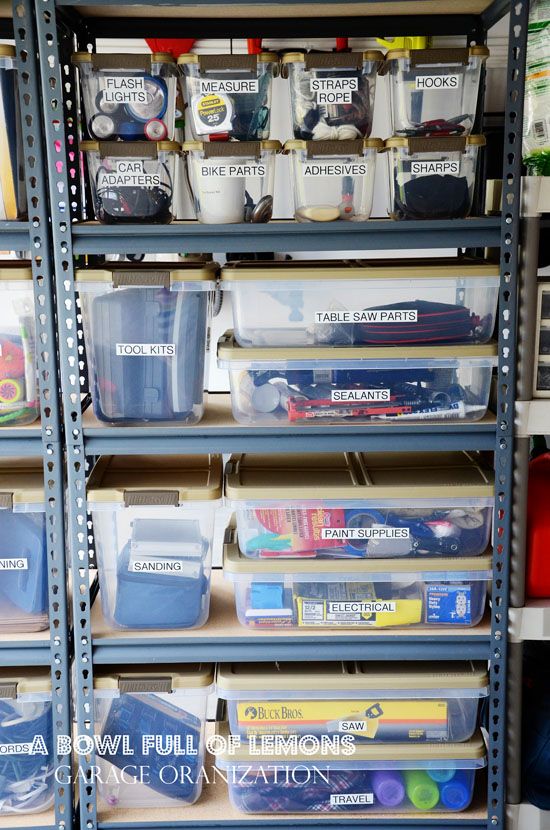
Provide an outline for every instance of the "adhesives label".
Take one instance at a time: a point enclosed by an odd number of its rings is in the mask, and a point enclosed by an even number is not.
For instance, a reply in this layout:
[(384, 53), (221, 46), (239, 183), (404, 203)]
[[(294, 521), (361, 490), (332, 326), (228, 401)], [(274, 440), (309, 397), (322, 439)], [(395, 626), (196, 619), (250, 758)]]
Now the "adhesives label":
[(374, 539), (383, 539), (410, 538), (410, 528), (392, 527), (381, 525), (373, 525), (370, 527), (347, 527), (323, 528), (321, 531), (321, 538), (326, 539), (335, 539), (344, 541), (349, 540)]
[(150, 173), (145, 171), (143, 160), (117, 160), (113, 170), (109, 171), (102, 168), (98, 174), (97, 179), (97, 185), (98, 189), (105, 187), (118, 187), (122, 186), (151, 188), (152, 187), (160, 186), (162, 182), (160, 174), (156, 172)]
[(176, 354), (176, 343), (158, 344), (128, 343), (115, 343), (115, 352), (117, 356), (156, 357), (174, 357)]
[(331, 389), (331, 401), (336, 402), (350, 401), (357, 402), (377, 402), (384, 401), (386, 402), (391, 400), (391, 389), (350, 389), (346, 390), (338, 389)]
[(204, 178), (258, 178), (266, 176), (266, 165), (259, 163), (243, 163), (239, 164), (231, 164), (216, 166), (217, 165), (203, 164), (200, 165), (200, 175)]
[(330, 802), (331, 806), (354, 805), (370, 805), (374, 803), (374, 798), (373, 793), (334, 793), (330, 795)]
[(437, 74), (433, 75), (420, 75), (415, 78), (415, 89), (420, 90), (448, 90), (457, 89), (459, 86), (460, 76), (457, 74)]
[(186, 562), (177, 559), (165, 558), (138, 558), (130, 556), (128, 571), (134, 573), (159, 574), (163, 574), (191, 579), (198, 579), (201, 569), (200, 563)]
[(141, 77), (115, 75), (117, 76), (105, 76), (102, 81), (104, 87), (102, 98), (102, 103), (115, 104), (123, 104), (127, 103), (138, 104), (148, 104), (148, 94), (145, 85), (145, 79)]
[(456, 586), (442, 584), (444, 585), (428, 585), (426, 598), (427, 610), (427, 623), (443, 623), (468, 625), (472, 623), (471, 606), (471, 589), (469, 585)]
[(459, 161), (429, 160), (425, 161), (412, 161), (410, 164), (410, 168), (411, 174), (416, 175), (443, 174), (447, 174), (456, 175), (460, 174), (461, 165)]
[(315, 93), (315, 99), (317, 104), (344, 104), (352, 102), (352, 96), (354, 91), (358, 90), (358, 77), (344, 77), (342, 78), (314, 78), (310, 79), (310, 91)]
[(386, 323), (418, 323), (418, 313), (416, 309), (402, 309), (398, 310), (386, 309), (377, 309), (375, 310), (345, 310), (323, 311), (315, 313), (315, 321), (320, 324), (341, 323), (371, 323), (375, 324)]
[(332, 177), (355, 176), (367, 176), (368, 166), (366, 162), (331, 163), (311, 162), (306, 162), (303, 166), (303, 176), (308, 177)]
[(215, 79), (201, 79), (199, 81), (199, 89), (202, 94), (219, 93), (230, 93), (234, 94), (251, 93), (257, 93), (259, 90), (258, 83), (258, 79), (235, 79), (231, 80)]
[(4, 559), (0, 559), (0, 571), (28, 570), (28, 558), (6, 558)]

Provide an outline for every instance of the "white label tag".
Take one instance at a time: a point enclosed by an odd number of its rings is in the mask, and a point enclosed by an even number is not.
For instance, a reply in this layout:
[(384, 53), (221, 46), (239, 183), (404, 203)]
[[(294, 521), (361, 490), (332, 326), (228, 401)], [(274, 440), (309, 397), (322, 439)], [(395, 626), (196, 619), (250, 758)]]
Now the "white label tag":
[(415, 88), (418, 90), (446, 90), (457, 89), (459, 85), (459, 80), (460, 76), (457, 74), (441, 74), (437, 75), (421, 75), (416, 77), (415, 82)]
[(130, 556), (128, 571), (134, 573), (159, 574), (182, 577), (192, 579), (198, 579), (200, 575), (201, 569), (200, 563), (189, 562), (185, 562), (181, 560), (169, 558), (137, 558)]
[(266, 174), (266, 168), (265, 164), (257, 163), (244, 163), (240, 164), (231, 164), (216, 166), (218, 165), (200, 164), (200, 175), (204, 178), (253, 178), (264, 177)]
[(456, 175), (460, 173), (461, 166), (459, 161), (448, 161), (431, 160), (427, 161), (411, 161), (411, 175), (445, 174), (446, 173)]
[(380, 600), (366, 600), (364, 601), (329, 601), (327, 604), (327, 612), (334, 615), (356, 613), (362, 614), (385, 613), (396, 613), (396, 602)]
[(364, 720), (357, 720), (353, 721), (347, 720), (339, 721), (338, 728), (340, 732), (367, 732), (367, 722)]
[(367, 174), (368, 167), (367, 163), (363, 162), (332, 163), (306, 162), (303, 167), (303, 175), (306, 177), (332, 177), (355, 176), (363, 176)]
[(24, 570), (28, 570), (28, 558), (11, 558), (9, 559), (0, 559), (0, 571)]
[(416, 309), (409, 309), (391, 310), (379, 309), (377, 310), (346, 310), (324, 311), (315, 313), (315, 321), (320, 324), (341, 323), (387, 323), (418, 322), (418, 314)]
[(110, 187), (128, 186), (135, 187), (144, 187), (148, 188), (162, 185), (161, 176), (157, 173), (146, 173), (144, 167), (144, 162), (141, 160), (117, 160), (114, 171), (107, 171), (102, 168), (97, 177), (97, 188)]
[(331, 806), (352, 805), (369, 805), (374, 803), (374, 798), (373, 793), (333, 793), (330, 797), (330, 802)]
[(362, 402), (387, 401), (391, 400), (391, 389), (352, 389), (348, 390), (336, 389), (331, 390), (331, 401), (336, 402), (349, 401)]
[(145, 79), (142, 77), (120, 76), (107, 76), (102, 79), (103, 87), (102, 103), (117, 104), (133, 103), (148, 104), (148, 95), (145, 85)]
[(11, 755), (31, 755), (36, 754), (33, 747), (33, 744), (29, 742), (21, 742), (23, 743), (0, 744), (0, 756)]
[(341, 527), (335, 528), (325, 527), (321, 528), (321, 539), (351, 540), (372, 539), (383, 539), (410, 538), (410, 528), (391, 527), (380, 525), (374, 525), (370, 527)]
[(156, 357), (172, 357), (176, 355), (176, 343), (160, 344), (148, 344), (116, 343), (116, 356), (132, 356), (141, 357), (145, 356)]
[(235, 94), (250, 93), (258, 93), (258, 79), (229, 79), (225, 80), (221, 79), (200, 79), (199, 86), (201, 94), (220, 93), (231, 93)]
[(358, 78), (354, 77), (344, 78), (314, 78), (310, 79), (310, 91), (316, 94), (315, 99), (317, 104), (343, 104), (352, 102), (352, 93), (358, 89)]

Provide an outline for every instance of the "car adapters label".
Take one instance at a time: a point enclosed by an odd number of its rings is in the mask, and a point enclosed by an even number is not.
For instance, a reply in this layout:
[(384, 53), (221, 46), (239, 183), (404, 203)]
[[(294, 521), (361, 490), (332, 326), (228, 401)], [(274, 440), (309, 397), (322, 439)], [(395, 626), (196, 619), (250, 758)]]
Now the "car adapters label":
[(323, 311), (315, 313), (315, 322), (319, 324), (346, 323), (370, 323), (374, 324), (391, 323), (418, 323), (418, 313), (416, 309), (375, 309), (371, 310), (367, 309), (365, 310), (343, 310)]
[(461, 165), (459, 161), (441, 160), (428, 160), (424, 161), (410, 161), (410, 170), (411, 174), (421, 176), (435, 174), (443, 175), (441, 174), (460, 175)]
[(115, 350), (116, 356), (151, 357), (174, 357), (176, 354), (176, 343), (156, 344), (134, 343), (115, 343)]
[(143, 160), (128, 160), (117, 160), (113, 169), (109, 171), (103, 168), (98, 172), (97, 179), (97, 190), (107, 187), (136, 187), (149, 188), (161, 186), (162, 182), (160, 174), (156, 172), (151, 173), (146, 172)]
[(368, 402), (389, 402), (391, 399), (391, 389), (331, 389), (331, 402), (346, 402), (346, 401), (363, 403)]
[(415, 79), (415, 90), (428, 90), (441, 91), (457, 89), (459, 87), (460, 77), (458, 74), (437, 74), (433, 75), (418, 75)]
[(128, 76), (119, 75), (117, 76), (107, 76), (102, 79), (103, 89), (101, 104), (148, 104), (151, 97), (146, 90), (144, 77)]
[(321, 538), (343, 541), (352, 540), (366, 540), (371, 539), (375, 540), (386, 539), (401, 539), (410, 537), (410, 529), (406, 527), (393, 527), (375, 524), (369, 527), (323, 527), (321, 530)]
[(21, 557), (15, 557), (13, 558), (6, 558), (0, 559), (0, 571), (28, 570), (28, 559)]
[(341, 77), (339, 78), (312, 78), (310, 81), (310, 91), (315, 94), (315, 100), (317, 104), (351, 104), (353, 92), (358, 90), (358, 77)]
[(331, 162), (307, 161), (303, 163), (302, 173), (304, 177), (330, 177), (363, 176), (367, 175), (368, 169), (368, 164), (362, 161), (352, 162)]
[(200, 164), (200, 176), (204, 178), (260, 178), (266, 176), (266, 165), (262, 163), (257, 163), (249, 162), (247, 163), (234, 163), (222, 165), (215, 165), (203, 163)]

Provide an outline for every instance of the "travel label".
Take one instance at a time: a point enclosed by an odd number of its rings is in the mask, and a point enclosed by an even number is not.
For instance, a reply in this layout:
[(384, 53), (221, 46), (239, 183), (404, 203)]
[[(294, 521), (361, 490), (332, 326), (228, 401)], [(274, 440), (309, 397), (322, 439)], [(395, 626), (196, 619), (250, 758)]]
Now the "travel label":
[(372, 805), (374, 802), (374, 798), (373, 793), (334, 793), (330, 795), (330, 802), (331, 806), (362, 805)]
[(238, 164), (234, 163), (232, 164), (220, 165), (200, 164), (200, 175), (204, 178), (257, 178), (266, 176), (266, 165), (261, 163), (242, 163)]
[(258, 79), (236, 79), (232, 80), (212, 79), (200, 79), (199, 81), (199, 89), (202, 94), (223, 93), (239, 94), (246, 93), (258, 93)]
[(418, 322), (418, 312), (414, 309), (402, 309), (398, 310), (388, 309), (382, 309), (370, 310), (340, 310), (315, 312), (315, 321), (319, 324), (342, 323), (371, 323), (375, 324), (388, 323), (414, 323)]
[(116, 343), (116, 356), (157, 357), (172, 357), (176, 355), (176, 343), (161, 344)]
[(373, 525), (370, 527), (333, 527), (322, 528), (321, 533), (321, 538), (326, 539), (335, 539), (344, 541), (349, 540), (382, 539), (410, 538), (410, 528), (391, 527), (382, 525)]
[(350, 77), (348, 78), (312, 78), (310, 81), (310, 91), (315, 93), (315, 99), (317, 104), (347, 104), (352, 103), (352, 93), (358, 89), (358, 77)]
[(122, 186), (151, 188), (160, 186), (162, 183), (160, 174), (155, 172), (151, 173), (146, 172), (143, 160), (125, 160), (117, 160), (114, 170), (108, 171), (102, 168), (98, 174), (97, 179), (97, 186), (98, 190), (105, 187), (118, 187)]
[(425, 75), (417, 76), (415, 80), (415, 88), (418, 90), (448, 90), (457, 89), (459, 86), (459, 80), (460, 76), (457, 74), (442, 74), (437, 75)]
[(0, 559), (0, 571), (28, 570), (28, 558), (8, 558), (6, 559)]
[(199, 579), (201, 567), (200, 563), (186, 562), (178, 559), (166, 558), (145, 558), (139, 559), (131, 556), (129, 563), (128, 570), (133, 573), (158, 574), (168, 575), (192, 579)]
[(147, 104), (151, 97), (146, 89), (144, 77), (124, 76), (106, 76), (103, 80), (104, 87), (101, 104)]
[(338, 389), (331, 389), (331, 402), (343, 402), (347, 401), (358, 402), (389, 402), (391, 399), (391, 389), (350, 389), (346, 390)]
[(368, 166), (366, 162), (329, 163), (325, 162), (306, 162), (303, 166), (303, 175), (306, 177), (332, 177), (355, 176), (363, 176), (367, 174)]
[(412, 175), (445, 174), (458, 175), (460, 172), (461, 166), (459, 161), (427, 160), (429, 161), (412, 161), (410, 164), (410, 170)]

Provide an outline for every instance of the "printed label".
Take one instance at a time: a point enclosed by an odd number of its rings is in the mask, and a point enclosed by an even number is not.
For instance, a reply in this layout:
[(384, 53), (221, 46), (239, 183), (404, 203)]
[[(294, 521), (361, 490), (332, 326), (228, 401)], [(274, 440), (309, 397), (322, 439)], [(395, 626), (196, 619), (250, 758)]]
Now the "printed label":
[(233, 109), (229, 99), (222, 94), (212, 93), (202, 95), (195, 95), (192, 100), (192, 112), (196, 128), (200, 134), (207, 134), (227, 130), (231, 128), (231, 121)]
[(202, 94), (220, 93), (230, 93), (234, 94), (249, 93), (258, 93), (258, 79), (235, 79), (231, 80), (215, 79), (200, 79), (199, 84), (199, 89)]
[(44, 739), (43, 735), (35, 735), (32, 741), (16, 743), (0, 743), (0, 756), (23, 755), (48, 755), (48, 751)]
[(133, 573), (164, 574), (192, 579), (198, 579), (200, 575), (201, 569), (200, 563), (186, 562), (177, 559), (165, 558), (145, 558), (139, 559), (131, 556), (129, 563), (128, 570)]
[(9, 558), (7, 559), (0, 559), (0, 571), (15, 570), (28, 570), (28, 558)]
[(306, 177), (331, 177), (354, 176), (363, 176), (367, 174), (368, 167), (367, 163), (363, 162), (333, 163), (306, 162), (303, 167), (303, 175)]
[(471, 589), (469, 585), (427, 585), (427, 623), (446, 623), (464, 625), (468, 625), (472, 623), (471, 610)]
[(442, 90), (457, 89), (459, 85), (459, 80), (460, 76), (457, 74), (442, 74), (437, 75), (425, 75), (417, 76), (415, 80), (415, 88), (418, 90)]
[(136, 356), (141, 357), (145, 356), (156, 357), (172, 357), (176, 355), (176, 343), (162, 344), (143, 344), (121, 343), (116, 343), (116, 356)]
[(144, 77), (127, 76), (106, 76), (103, 80), (104, 86), (102, 98), (102, 103), (116, 104), (133, 103), (148, 104), (148, 95), (145, 85), (145, 81)]
[(201, 164), (200, 169), (200, 175), (204, 178), (256, 178), (266, 176), (266, 168), (265, 164), (245, 163), (240, 164), (232, 164), (217, 166), (206, 164)]
[(448, 174), (457, 175), (460, 173), (461, 165), (459, 161), (449, 161), (430, 160), (426, 161), (412, 161), (410, 165), (411, 174), (416, 175), (441, 174)]
[(321, 538), (326, 539), (350, 540), (371, 539), (386, 539), (409, 538), (411, 529), (403, 527), (391, 527), (380, 525), (373, 525), (370, 527), (326, 527), (321, 529)]
[(358, 89), (358, 78), (354, 77), (344, 78), (312, 78), (310, 81), (310, 91), (316, 94), (315, 99), (317, 104), (343, 104), (352, 102), (352, 93)]
[(343, 601), (329, 602), (327, 605), (328, 613), (333, 615), (355, 613), (365, 614), (380, 613), (395, 613), (397, 606), (396, 602), (380, 600), (367, 600), (365, 601)]
[(120, 186), (143, 187), (149, 188), (162, 185), (160, 173), (147, 173), (144, 168), (144, 162), (141, 160), (117, 160), (114, 171), (107, 171), (102, 168), (97, 177), (97, 183), (98, 189), (107, 186), (113, 187)]
[(336, 402), (349, 401), (360, 402), (391, 401), (391, 389), (353, 389), (349, 390), (333, 389), (331, 392), (331, 401)]
[(395, 323), (410, 322), (414, 323), (418, 322), (418, 312), (414, 309), (403, 309), (397, 310), (387, 309), (379, 309), (375, 310), (345, 310), (323, 311), (315, 313), (315, 321), (320, 324), (337, 323)]
[(330, 795), (330, 802), (331, 806), (352, 805), (369, 805), (374, 803), (374, 798), (373, 793), (334, 793)]

